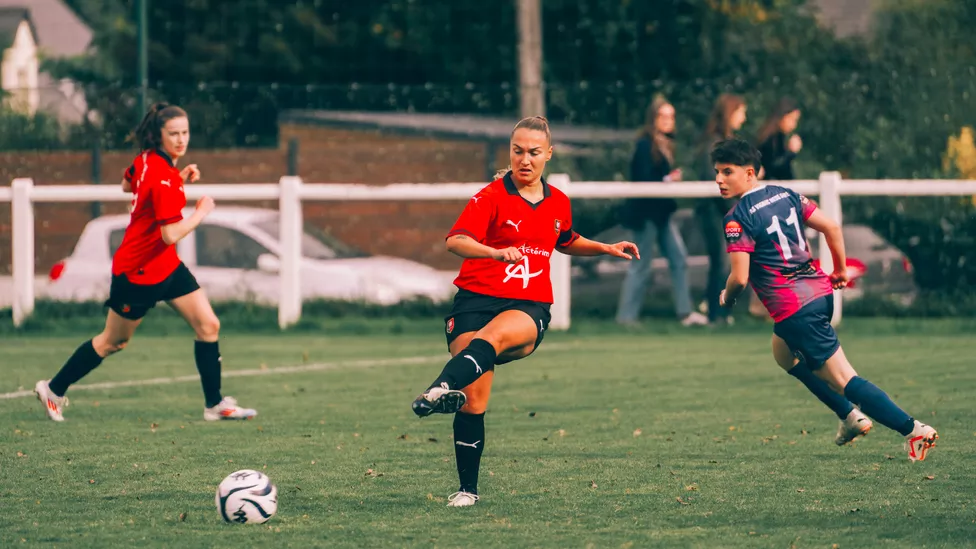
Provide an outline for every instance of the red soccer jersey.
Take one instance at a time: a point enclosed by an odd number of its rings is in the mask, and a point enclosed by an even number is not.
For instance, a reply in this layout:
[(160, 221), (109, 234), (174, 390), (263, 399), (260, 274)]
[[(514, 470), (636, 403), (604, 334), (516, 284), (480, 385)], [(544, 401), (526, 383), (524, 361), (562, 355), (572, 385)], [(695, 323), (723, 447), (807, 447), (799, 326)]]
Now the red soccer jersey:
[(182, 210), (186, 204), (182, 178), (169, 156), (160, 151), (143, 151), (123, 174), (132, 187), (131, 218), (124, 234), (123, 241), (113, 257), (112, 275), (125, 275), (132, 284), (150, 285), (163, 282), (181, 263), (174, 245), (168, 245), (162, 240), (161, 226), (182, 221)]
[(553, 299), (550, 275), (550, 257), (556, 247), (565, 248), (580, 237), (573, 231), (570, 201), (564, 193), (550, 186), (543, 180), (544, 199), (533, 205), (521, 196), (509, 172), (502, 178), (491, 183), (472, 198), (447, 236), (463, 234), (495, 249), (516, 247), (523, 253), (523, 259), (514, 265), (487, 258), (465, 259), (454, 283), (457, 287), (473, 292), (494, 297), (552, 303)]

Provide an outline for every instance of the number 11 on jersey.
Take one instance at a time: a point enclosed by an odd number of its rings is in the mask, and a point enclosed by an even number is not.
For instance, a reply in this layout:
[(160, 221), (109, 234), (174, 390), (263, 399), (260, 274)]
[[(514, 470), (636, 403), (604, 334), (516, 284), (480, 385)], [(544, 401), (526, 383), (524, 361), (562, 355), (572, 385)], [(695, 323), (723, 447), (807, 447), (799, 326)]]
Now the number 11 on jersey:
[[(767, 228), (767, 234), (776, 234), (779, 242), (784, 260), (789, 260), (793, 255), (789, 241), (781, 226), (778, 216), (773, 215), (771, 223)], [(795, 229), (798, 244), (800, 251), (805, 251), (806, 247), (805, 241), (795, 208), (791, 208), (790, 213), (786, 220), (786, 225), (792, 225)]]

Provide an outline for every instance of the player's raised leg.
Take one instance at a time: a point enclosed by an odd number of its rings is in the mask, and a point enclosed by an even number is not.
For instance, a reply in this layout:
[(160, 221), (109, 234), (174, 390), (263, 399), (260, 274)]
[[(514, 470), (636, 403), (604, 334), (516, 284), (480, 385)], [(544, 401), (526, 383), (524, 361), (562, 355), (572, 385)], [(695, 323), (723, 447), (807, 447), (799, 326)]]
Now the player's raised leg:
[(885, 392), (869, 381), (859, 376), (846, 357), (842, 349), (838, 348), (837, 352), (826, 361), (823, 367), (816, 373), (835, 390), (842, 393), (852, 402), (858, 405), (864, 413), (885, 426), (898, 432), (906, 438), (905, 447), (911, 462), (924, 460), (929, 449), (935, 446), (938, 436), (934, 428), (918, 421), (897, 406)]
[(219, 321), (202, 289), (198, 288), (188, 294), (168, 300), (169, 305), (180, 314), (195, 331), (194, 353), (196, 365), (200, 375), (205, 399), (204, 420), (211, 421), (237, 419), (248, 419), (258, 415), (255, 410), (240, 407), (234, 397), (223, 397), (221, 393), (221, 359), (218, 342), (220, 325)]
[(35, 392), (45, 408), (48, 415), (53, 421), (63, 421), (63, 409), (67, 402), (65, 395), (68, 388), (99, 366), (105, 358), (125, 348), (141, 321), (141, 317), (146, 311), (142, 311), (135, 319), (125, 318), (110, 308), (107, 317), (105, 327), (101, 333), (79, 346), (57, 374), (49, 381), (41, 380), (36, 383)]
[[(502, 312), (486, 325), (475, 333), (465, 347), (448, 361), (441, 373), (423, 394), (416, 399), (411, 407), (420, 418), (435, 413), (456, 413), (465, 403), (466, 397), (461, 390), (473, 383), (486, 372), (493, 371), (500, 353), (504, 353), (508, 361), (525, 356), (530, 353), (538, 336), (538, 328), (530, 315), (521, 310), (509, 310)], [(452, 344), (452, 349), (462, 341), (468, 339), (460, 336)], [(514, 352), (521, 356), (511, 356)]]
[(835, 413), (839, 419), (838, 431), (834, 441), (838, 445), (844, 445), (869, 432), (873, 425), (870, 419), (853, 405), (847, 398), (831, 389), (829, 385), (814, 374), (801, 353), (794, 353), (785, 340), (774, 333), (772, 337), (772, 349), (774, 358), (779, 366), (792, 376), (796, 378), (804, 384), (810, 392)]

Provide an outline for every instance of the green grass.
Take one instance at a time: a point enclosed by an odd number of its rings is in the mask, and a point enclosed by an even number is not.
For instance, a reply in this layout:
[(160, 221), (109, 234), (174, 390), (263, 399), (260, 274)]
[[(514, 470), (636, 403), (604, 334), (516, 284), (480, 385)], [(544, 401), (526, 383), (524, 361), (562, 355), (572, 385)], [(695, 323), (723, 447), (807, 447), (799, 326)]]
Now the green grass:
[[(685, 331), (659, 324), (625, 333), (608, 324), (585, 324), (566, 334), (551, 333), (536, 356), (499, 368), (487, 421), (487, 448), (482, 468), (482, 502), (469, 509), (447, 509), (446, 498), (456, 487), (449, 417), (414, 418), (408, 404), (440, 369), (446, 352), (436, 321), (412, 321), (407, 334), (390, 334), (386, 322), (376, 319), (347, 334), (228, 334), (222, 342), (225, 370), (330, 362), (338, 366), (325, 371), (226, 378), (224, 390), (261, 411), (255, 422), (210, 424), (201, 420), (202, 397), (198, 382), (73, 392), (63, 425), (48, 421), (36, 399), (0, 399), (0, 547), (12, 547), (651, 547), (966, 547), (976, 539), (976, 486), (972, 466), (976, 437), (972, 423), (976, 373), (972, 367), (972, 324), (965, 321), (848, 321), (841, 333), (846, 352), (861, 373), (888, 391), (905, 409), (940, 429), (940, 443), (925, 462), (910, 464), (901, 448), (902, 438), (880, 426), (850, 448), (833, 446), (836, 419), (772, 362), (768, 352), (769, 327), (748, 325), (729, 331)], [(127, 351), (104, 364), (82, 383), (194, 375), (191, 337), (178, 329), (156, 336), (149, 321)], [(263, 469), (279, 487), (279, 514), (264, 526), (227, 525), (220, 520), (212, 499), (217, 482), (242, 467)], [(32, 388), (35, 380), (52, 375), (83, 337), (32, 335), (0, 338), (3, 361), (0, 393)], [(418, 364), (368, 367), (342, 361), (432, 356)]]

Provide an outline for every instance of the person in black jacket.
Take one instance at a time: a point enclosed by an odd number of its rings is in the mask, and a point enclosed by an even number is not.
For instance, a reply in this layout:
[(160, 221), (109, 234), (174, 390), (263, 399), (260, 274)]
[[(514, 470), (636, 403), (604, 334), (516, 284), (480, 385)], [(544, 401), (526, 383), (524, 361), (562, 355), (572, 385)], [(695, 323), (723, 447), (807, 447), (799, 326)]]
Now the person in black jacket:
[[(645, 250), (641, 257), (631, 262), (621, 289), (616, 320), (622, 324), (637, 323), (651, 276), (652, 245), (656, 241), (667, 260), (671, 272), (676, 314), (684, 325), (699, 325), (707, 323), (707, 318), (693, 310), (686, 267), (687, 251), (680, 233), (671, 218), (677, 207), (677, 202), (670, 198), (638, 198), (624, 201), (621, 222), (623, 226), (634, 231), (640, 249)], [(681, 181), (681, 169), (674, 169), (674, 154), (673, 133), (675, 129), (675, 108), (662, 96), (657, 96), (648, 108), (644, 127), (640, 131), (631, 164), (631, 180), (637, 182), (667, 181)]]
[[(709, 259), (709, 267), (707, 287), (707, 310), (709, 322), (713, 324), (732, 323), (728, 308), (719, 306), (719, 294), (724, 289), (729, 270), (728, 266), (723, 224), (724, 215), (734, 206), (737, 201), (717, 198), (699, 200), (696, 205), (695, 214), (701, 229)], [(711, 150), (716, 143), (734, 136), (735, 132), (739, 131), (746, 120), (747, 106), (744, 98), (738, 95), (723, 93), (717, 98), (699, 144), (698, 155), (698, 178), (703, 181), (713, 181), (717, 175), (710, 157)]]
[(773, 110), (764, 123), (757, 137), (757, 146), (762, 156), (763, 179), (787, 181), (794, 179), (792, 163), (795, 158), (802, 148), (802, 141), (799, 135), (793, 134), (797, 127), (801, 114), (799, 107), (796, 101), (788, 97), (784, 97), (778, 101)]

